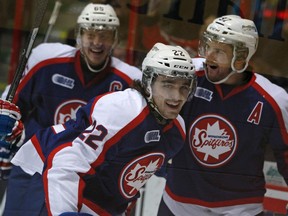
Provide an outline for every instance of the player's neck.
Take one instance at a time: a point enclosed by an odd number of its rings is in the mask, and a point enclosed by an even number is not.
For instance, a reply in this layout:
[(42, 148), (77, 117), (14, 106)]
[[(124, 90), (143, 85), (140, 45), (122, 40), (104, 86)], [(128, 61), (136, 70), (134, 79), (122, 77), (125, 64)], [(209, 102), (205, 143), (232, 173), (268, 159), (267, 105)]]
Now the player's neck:
[(228, 80), (223, 83), (224, 84), (234, 86), (239, 86), (244, 85), (250, 81), (251, 77), (251, 73), (247, 72), (243, 72), (241, 73), (236, 73), (231, 76)]
[[(101, 74), (102, 71), (101, 71), (98, 73), (96, 73), (90, 70), (87, 65), (83, 57), (81, 57), (81, 66), (83, 74), (84, 80), (84, 81), (86, 84), (90, 82), (93, 79), (100, 74)], [(100, 65), (99, 68), (103, 67), (103, 65)]]

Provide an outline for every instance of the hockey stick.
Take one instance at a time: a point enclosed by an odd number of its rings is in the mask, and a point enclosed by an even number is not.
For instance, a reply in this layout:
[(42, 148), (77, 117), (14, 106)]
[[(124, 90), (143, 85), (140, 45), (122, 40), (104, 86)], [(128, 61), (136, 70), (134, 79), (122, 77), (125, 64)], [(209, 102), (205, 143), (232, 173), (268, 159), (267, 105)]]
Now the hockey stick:
[(6, 95), (6, 100), (12, 102), (13, 99), (22, 76), (25, 67), (27, 62), (32, 48), (40, 26), (44, 16), (47, 7), (48, 1), (49, 0), (37, 0), (36, 14), (34, 22), (28, 38), (28, 40), (21, 54), (19, 63), (18, 65), (8, 92), (7, 97)]
[(45, 43), (47, 42), (50, 35), (52, 29), (57, 19), (59, 14), (60, 8), (62, 5), (61, 1), (56, 1), (50, 18), (48, 23), (49, 25), (49, 26), (46, 33), (44, 40), (44, 44)]

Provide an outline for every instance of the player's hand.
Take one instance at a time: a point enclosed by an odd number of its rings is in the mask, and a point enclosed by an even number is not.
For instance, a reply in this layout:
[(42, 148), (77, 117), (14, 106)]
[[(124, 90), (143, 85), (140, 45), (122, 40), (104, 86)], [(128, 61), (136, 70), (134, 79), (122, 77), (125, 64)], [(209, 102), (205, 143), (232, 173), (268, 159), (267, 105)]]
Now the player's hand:
[(7, 137), (7, 136), (12, 135), (12, 131), (15, 125), (15, 122), (21, 119), (21, 116), (19, 108), (14, 104), (8, 101), (0, 99), (0, 139), (3, 140)]
[(12, 166), (10, 162), (16, 151), (20, 148), (23, 143), (24, 139), (24, 128), (23, 124), (20, 120), (21, 116), (19, 108), (14, 104), (4, 100), (0, 99), (0, 178), (4, 180), (8, 178)]
[(13, 157), (23, 143), (25, 137), (24, 128), (22, 122), (20, 120), (16, 121), (16, 122), (11, 134), (7, 136), (5, 140), (0, 140), (0, 179), (5, 180), (7, 180), (9, 176), (12, 166), (11, 161)]

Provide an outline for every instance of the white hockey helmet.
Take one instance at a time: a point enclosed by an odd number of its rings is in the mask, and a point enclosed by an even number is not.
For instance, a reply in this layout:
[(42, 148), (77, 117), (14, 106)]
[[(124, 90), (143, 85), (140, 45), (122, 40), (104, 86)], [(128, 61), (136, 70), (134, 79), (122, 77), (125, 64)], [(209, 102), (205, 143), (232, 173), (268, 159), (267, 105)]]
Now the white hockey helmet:
[(109, 4), (99, 4), (89, 3), (82, 11), (77, 20), (76, 36), (76, 40), (78, 45), (81, 45), (81, 29), (90, 30), (115, 30), (115, 44), (113, 45), (113, 49), (116, 44), (118, 36), (118, 28), (120, 24), (119, 20), (115, 11)]
[[(200, 40), (199, 51), (199, 55), (204, 57), (205, 53), (206, 41), (216, 41), (233, 45), (233, 58), (231, 63), (231, 67), (233, 71), (240, 73), (244, 71), (247, 68), (249, 61), (256, 51), (258, 44), (258, 34), (257, 29), (253, 21), (246, 19), (241, 18), (240, 16), (234, 15), (227, 15), (217, 18), (210, 24), (208, 26), (206, 30), (203, 34), (203, 38)], [(237, 70), (234, 66), (235, 61), (239, 58), (243, 57), (243, 51), (247, 52), (246, 56), (246, 61), (245, 65), (241, 70)]]
[(156, 43), (153, 47), (147, 54), (142, 64), (142, 73), (143, 71), (142, 82), (144, 87), (149, 94), (148, 100), (152, 100), (152, 92), (151, 85), (154, 78), (158, 75), (163, 75), (168, 77), (183, 78), (191, 80), (190, 89), (190, 95), (193, 95), (195, 89), (197, 84), (195, 72), (195, 68), (193, 64), (190, 56), (186, 50), (179, 46), (166, 45), (161, 43)]
[(82, 28), (95, 29), (115, 29), (120, 25), (119, 20), (113, 8), (108, 4), (96, 4), (90, 3), (83, 9), (77, 20), (77, 24), (81, 26)]

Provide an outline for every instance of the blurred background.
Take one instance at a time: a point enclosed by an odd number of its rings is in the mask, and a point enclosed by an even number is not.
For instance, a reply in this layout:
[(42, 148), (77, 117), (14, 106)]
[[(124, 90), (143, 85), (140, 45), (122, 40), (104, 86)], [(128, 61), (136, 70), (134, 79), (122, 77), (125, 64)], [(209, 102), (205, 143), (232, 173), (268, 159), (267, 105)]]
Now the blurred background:
[[(287, 0), (215, 0), (211, 1), (199, 0), (101, 0), (94, 1), (83, 0), (49, 0), (47, 9), (34, 45), (34, 47), (46, 38), (46, 42), (62, 42), (74, 45), (74, 27), (78, 16), (84, 6), (90, 2), (99, 3), (110, 3), (116, 10), (121, 22), (120, 31), (120, 40), (118, 46), (114, 54), (129, 63), (141, 67), (141, 62), (147, 51), (152, 47), (155, 42), (161, 42), (173, 44), (178, 44), (186, 48), (193, 56), (197, 55), (198, 35), (202, 30), (214, 17), (226, 14), (237, 14), (243, 17), (251, 19), (255, 22), (259, 31), (260, 38), (258, 51), (254, 57), (252, 64), (254, 71), (266, 75), (286, 88), (288, 75), (287, 71), (288, 35), (288, 23)], [(18, 62), (19, 57), (34, 22), (37, 5), (37, 0), (0, 0), (0, 92), (5, 85), (11, 81)], [(48, 32), (50, 16), (56, 4), (60, 4), (59, 11), (55, 24), (49, 28), (51, 31)]]

